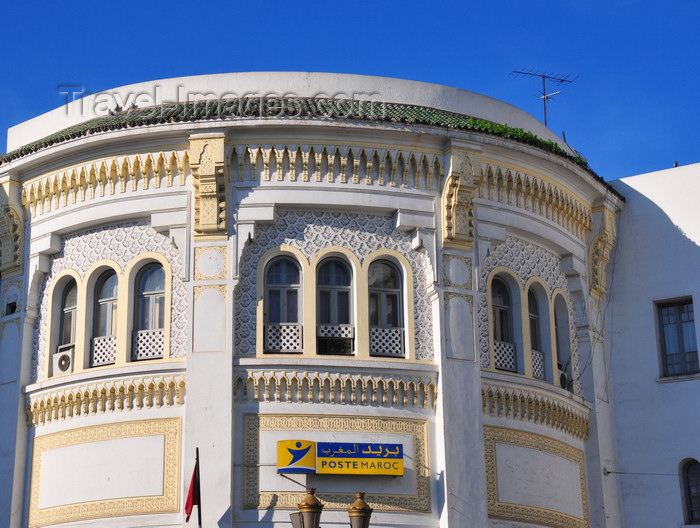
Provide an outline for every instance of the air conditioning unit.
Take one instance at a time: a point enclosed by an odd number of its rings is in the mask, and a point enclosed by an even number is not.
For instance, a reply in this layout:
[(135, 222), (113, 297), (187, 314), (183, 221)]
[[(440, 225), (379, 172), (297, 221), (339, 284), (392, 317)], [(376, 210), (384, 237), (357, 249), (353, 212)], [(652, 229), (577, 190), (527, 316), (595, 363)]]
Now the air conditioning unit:
[(569, 384), (569, 380), (567, 372), (562, 370), (558, 370), (559, 378), (559, 383), (561, 388), (567, 390)]
[(73, 345), (65, 345), (58, 348), (57, 352), (53, 354), (53, 375), (67, 374), (73, 372), (73, 363), (74, 349)]

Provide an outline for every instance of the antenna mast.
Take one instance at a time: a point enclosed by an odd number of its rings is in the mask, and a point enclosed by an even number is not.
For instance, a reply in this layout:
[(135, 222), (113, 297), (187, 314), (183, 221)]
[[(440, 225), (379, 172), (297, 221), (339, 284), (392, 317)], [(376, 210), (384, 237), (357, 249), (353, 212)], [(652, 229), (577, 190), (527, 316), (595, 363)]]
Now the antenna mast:
[(518, 75), (525, 75), (535, 77), (540, 77), (542, 81), (542, 89), (540, 97), (543, 101), (544, 123), (546, 127), (548, 123), (547, 112), (547, 101), (551, 99), (555, 95), (560, 93), (560, 90), (554, 92), (548, 93), (546, 87), (547, 80), (557, 83), (561, 86), (565, 83), (571, 84), (575, 79), (570, 79), (568, 75), (562, 77), (529, 71), (529, 72), (518, 70), (513, 70), (511, 73)]

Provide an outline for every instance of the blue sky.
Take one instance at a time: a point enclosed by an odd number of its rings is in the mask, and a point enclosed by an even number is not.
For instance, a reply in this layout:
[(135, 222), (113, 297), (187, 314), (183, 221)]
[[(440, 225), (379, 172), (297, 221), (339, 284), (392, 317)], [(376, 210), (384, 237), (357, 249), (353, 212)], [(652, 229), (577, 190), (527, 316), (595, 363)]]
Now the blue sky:
[(56, 86), (75, 83), (93, 92), (136, 82), (188, 75), (242, 71), (323, 71), (395, 77), (455, 86), (506, 101), (542, 119), (539, 79), (513, 76), (511, 70), (522, 69), (575, 77), (548, 105), (549, 127), (585, 156), (594, 172), (609, 180), (671, 167), (676, 160), (682, 165), (700, 162), (700, 0), (606, 0), (536, 0), (397, 2), (243, 2), (210, 0), (206, 2), (114, 2), (101, 8), (95, 3), (14, 2), (5, 7), (0, 42), (3, 61), (0, 82), (0, 151), (5, 151), (6, 129), (65, 103)]

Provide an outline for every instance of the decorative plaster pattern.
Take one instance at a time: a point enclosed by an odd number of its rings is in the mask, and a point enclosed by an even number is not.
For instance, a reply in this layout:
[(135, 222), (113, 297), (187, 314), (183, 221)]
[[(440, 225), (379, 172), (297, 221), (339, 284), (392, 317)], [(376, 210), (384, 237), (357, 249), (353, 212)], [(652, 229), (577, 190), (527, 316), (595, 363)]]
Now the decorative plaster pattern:
[[(175, 512), (179, 510), (181, 422), (180, 418), (162, 419), (124, 422), (80, 428), (36, 437), (34, 443), (32, 462), (29, 521), (30, 528), (97, 518)], [(73, 504), (43, 509), (39, 509), (39, 498), (42, 455), (45, 451), (92, 442), (107, 441), (120, 438), (134, 438), (158, 435), (164, 436), (163, 485), (163, 494), (159, 496), (131, 497)]]
[(482, 409), (484, 414), (496, 417), (524, 421), (549, 427), (563, 432), (583, 441), (587, 440), (589, 428), (589, 413), (566, 402), (555, 398), (549, 395), (519, 387), (512, 387), (489, 384), (482, 384)]
[(28, 423), (38, 426), (57, 421), (104, 413), (123, 412), (184, 405), (186, 393), (186, 379), (183, 375), (113, 379), (105, 381), (80, 384), (29, 394), (26, 408)]
[[(582, 451), (564, 443), (547, 437), (531, 433), (509, 429), (484, 426), (488, 512), (490, 517), (512, 521), (530, 523), (540, 526), (548, 526), (554, 528), (588, 528), (590, 524), (589, 519), (584, 460), (584, 455)], [(560, 512), (518, 504), (502, 503), (498, 501), (498, 490), (496, 444), (507, 444), (523, 447), (547, 453), (570, 460), (579, 466), (581, 499), (584, 518), (580, 519)]]
[(327, 182), (348, 183), (420, 189), (438, 189), (443, 179), (442, 155), (357, 145), (345, 146), (333, 146), (288, 144), (284, 145), (239, 145), (234, 147), (231, 163), (233, 181), (261, 183), (269, 181)]
[[(523, 285), (530, 277), (538, 277), (543, 280), (550, 293), (558, 288), (569, 298), (567, 279), (561, 269), (560, 261), (557, 255), (533, 244), (508, 235), (505, 241), (494, 248), (490, 256), (486, 257), (481, 268), (479, 290), (482, 294), (478, 304), (478, 326), (480, 358), (482, 367), (489, 368), (491, 363), (488, 318), (487, 279), (492, 270), (499, 266), (504, 266), (514, 271)], [(569, 306), (569, 321), (571, 341), (572, 372), (575, 380), (579, 379), (579, 365), (578, 344), (575, 338), (577, 334), (573, 314)], [(580, 387), (578, 383), (574, 383), (576, 394), (580, 395)]]
[(416, 348), (416, 358), (420, 360), (433, 360), (432, 337), (432, 319), (426, 279), (426, 269), (429, 264), (425, 250), (415, 251), (411, 249), (411, 236), (394, 229), (395, 223), (392, 218), (383, 216), (329, 212), (314, 212), (280, 211), (275, 224), (257, 226), (255, 239), (249, 241), (242, 255), (240, 265), (240, 281), (237, 288), (236, 335), (236, 349), (239, 354), (255, 354), (256, 288), (257, 266), (260, 258), (266, 250), (285, 244), (298, 249), (310, 260), (319, 250), (329, 246), (340, 246), (350, 249), (361, 261), (374, 250), (382, 248), (395, 250), (407, 258), (412, 267), (414, 279), (414, 317)]
[(22, 225), (21, 216), (15, 208), (5, 203), (0, 218), (0, 272), (7, 272), (21, 266), (23, 258), (24, 232)]
[[(296, 509), (298, 504), (306, 494), (302, 492), (260, 492), (258, 467), (259, 461), (260, 431), (321, 431), (374, 432), (384, 434), (391, 433), (412, 435), (414, 444), (415, 483), (413, 495), (372, 495), (372, 507), (378, 511), (430, 512), (431, 508), (431, 472), (429, 459), (427, 421), (392, 418), (376, 418), (359, 416), (297, 415), (280, 415), (246, 414), (244, 418), (243, 490), (243, 509)], [(355, 500), (354, 493), (342, 493), (322, 493), (316, 494), (324, 503), (326, 509), (344, 509)]]
[(66, 236), (64, 240), (62, 249), (53, 259), (50, 270), (41, 289), (40, 311), (35, 328), (35, 346), (33, 347), (32, 376), (33, 381), (43, 377), (45, 370), (45, 351), (47, 346), (49, 321), (47, 321), (50, 301), (47, 294), (54, 276), (66, 269), (73, 269), (83, 278), (90, 267), (100, 259), (112, 259), (123, 271), (130, 262), (145, 252), (153, 252), (163, 255), (168, 261), (172, 270), (172, 284), (170, 334), (170, 357), (184, 357), (186, 353), (186, 346), (188, 319), (188, 302), (186, 289), (182, 280), (183, 266), (179, 251), (167, 237), (151, 228), (149, 224), (133, 223), (98, 228)]
[[(140, 183), (141, 189), (160, 188), (163, 183), (170, 188), (174, 183), (184, 186), (189, 168), (189, 159), (187, 150), (180, 154), (173, 151), (169, 155), (163, 152), (140, 154), (92, 161), (51, 174), (44, 175), (25, 184), (22, 191), (22, 203), (31, 213), (32, 217), (44, 214), (56, 209), (97, 197), (130, 191), (137, 191)], [(178, 175), (178, 181), (174, 181)]]
[(592, 228), (592, 212), (590, 207), (577, 199), (565, 189), (544, 179), (525, 172), (486, 163), (482, 166), (484, 176), (478, 189), (478, 197), (519, 208), (555, 222), (578, 238), (585, 241)]
[(243, 403), (254, 402), (318, 403), (390, 407), (399, 408), (435, 408), (437, 403), (437, 376), (419, 377), (375, 376), (371, 374), (346, 372), (272, 371), (250, 371), (236, 373), (234, 383), (234, 401)]

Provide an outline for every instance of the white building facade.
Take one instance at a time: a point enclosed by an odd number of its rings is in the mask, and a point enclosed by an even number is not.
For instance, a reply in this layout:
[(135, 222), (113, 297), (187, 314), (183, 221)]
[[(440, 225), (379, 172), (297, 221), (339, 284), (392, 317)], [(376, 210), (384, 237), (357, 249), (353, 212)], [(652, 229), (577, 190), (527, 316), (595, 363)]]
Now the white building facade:
[[(321, 526), (346, 526), (355, 491), (365, 491), (374, 527), (607, 527), (693, 524), (697, 460), (697, 351), (692, 303), (697, 291), (697, 242), (676, 235), (674, 220), (650, 225), (669, 243), (667, 282), (651, 279), (661, 260), (641, 260), (637, 216), (651, 222), (634, 199), (625, 207), (628, 185), (608, 185), (588, 169), (577, 153), (530, 116), (505, 103), (453, 88), (385, 78), (309, 73), (247, 73), (180, 78), (133, 85), (81, 99), (9, 130), (7, 154), (0, 158), (1, 226), (0, 408), (4, 424), (0, 446), (0, 524), (12, 526), (180, 527), (196, 447), (200, 451), (203, 526), (290, 526), (289, 517), (311, 486), (324, 504)], [(279, 441), (400, 448), (401, 474), (280, 473)], [(631, 473), (665, 473), (667, 493), (661, 495), (654, 480), (640, 487)], [(663, 437), (640, 443), (641, 426), (651, 419), (664, 426)], [(682, 168), (687, 187), (697, 180), (698, 166)], [(625, 367), (644, 344), (645, 366)], [(641, 296), (632, 278), (658, 284)], [(652, 340), (675, 329), (682, 342)], [(671, 259), (676, 249), (694, 260)], [(650, 452), (665, 456), (643, 465)]]

